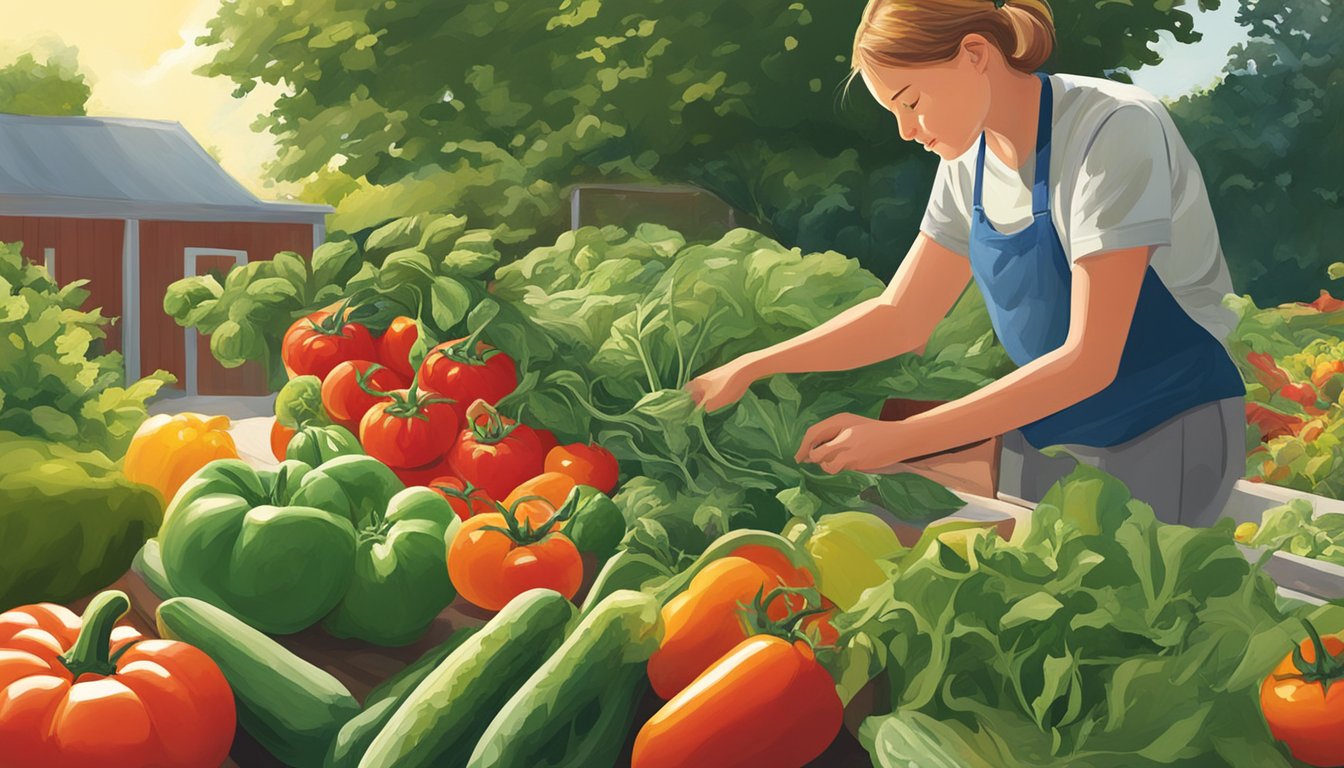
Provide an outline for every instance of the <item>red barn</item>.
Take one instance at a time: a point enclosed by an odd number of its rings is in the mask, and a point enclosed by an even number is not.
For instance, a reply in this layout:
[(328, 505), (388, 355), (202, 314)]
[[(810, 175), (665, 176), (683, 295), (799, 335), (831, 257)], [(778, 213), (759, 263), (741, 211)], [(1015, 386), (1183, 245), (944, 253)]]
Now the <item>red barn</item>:
[(121, 318), (108, 331), (107, 349), (123, 352), (128, 381), (159, 368), (178, 376), (176, 387), (190, 394), (264, 394), (267, 390), (261, 366), (253, 362), (236, 369), (223, 369), (209, 352), (208, 339), (177, 325), (162, 309), (168, 284), (185, 276), (211, 272), (220, 275), (241, 264), (288, 250), (307, 256), (323, 241), (328, 206), (261, 201), (230, 176), (178, 122), (92, 117), (53, 117), (0, 114), (0, 242), (22, 242), (23, 255), (35, 263), (45, 263), (60, 284), (88, 278), (86, 309), (101, 307), (104, 315)]

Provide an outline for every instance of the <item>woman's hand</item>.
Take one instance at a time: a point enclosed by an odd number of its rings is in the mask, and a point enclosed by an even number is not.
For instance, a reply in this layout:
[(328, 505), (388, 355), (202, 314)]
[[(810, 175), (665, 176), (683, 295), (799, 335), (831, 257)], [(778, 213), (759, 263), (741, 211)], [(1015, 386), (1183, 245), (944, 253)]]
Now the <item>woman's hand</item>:
[(846, 413), (827, 418), (811, 427), (806, 433), (795, 458), (799, 463), (810, 462), (818, 464), (822, 470), (834, 474), (844, 471), (876, 472), (926, 452), (921, 446), (922, 442), (916, 429), (900, 421), (882, 421)]
[(704, 406), (707, 412), (711, 412), (733, 403), (741, 398), (756, 378), (747, 368), (747, 364), (739, 358), (693, 379), (687, 383), (686, 388), (696, 403)]

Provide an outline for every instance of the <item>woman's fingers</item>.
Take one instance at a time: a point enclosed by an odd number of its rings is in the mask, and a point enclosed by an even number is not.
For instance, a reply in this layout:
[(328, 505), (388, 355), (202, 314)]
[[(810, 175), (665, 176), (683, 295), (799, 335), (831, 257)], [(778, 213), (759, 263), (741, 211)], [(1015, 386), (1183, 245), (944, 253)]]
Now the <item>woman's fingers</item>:
[(796, 462), (811, 461), (817, 461), (816, 447), (834, 440), (839, 434), (853, 423), (856, 417), (852, 414), (840, 414), (823, 420), (814, 425), (807, 430), (804, 436), (799, 449), (795, 456)]
[(818, 464), (823, 464), (841, 459), (848, 451), (851, 442), (849, 429), (843, 429), (836, 437), (813, 448), (808, 460)]

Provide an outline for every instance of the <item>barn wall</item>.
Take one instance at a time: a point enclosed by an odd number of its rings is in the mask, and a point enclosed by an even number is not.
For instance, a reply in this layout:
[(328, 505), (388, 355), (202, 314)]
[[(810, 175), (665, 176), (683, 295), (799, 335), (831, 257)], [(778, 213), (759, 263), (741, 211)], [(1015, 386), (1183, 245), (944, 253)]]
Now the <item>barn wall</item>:
[[(22, 255), (32, 263), (44, 264), (46, 248), (55, 249), (56, 281), (63, 285), (78, 279), (86, 279), (90, 281), (84, 288), (90, 293), (82, 308), (87, 311), (100, 307), (104, 316), (122, 318), (122, 278), (121, 265), (124, 221), (117, 219), (101, 219), (0, 216), (0, 242), (22, 242)], [(106, 327), (106, 350), (121, 350), (121, 320)]]
[[(163, 300), (169, 285), (184, 276), (184, 255), (187, 248), (211, 248), (246, 251), (247, 261), (268, 260), (277, 252), (289, 250), (309, 257), (313, 247), (313, 228), (311, 224), (218, 223), (140, 221), (140, 254), (141, 370), (147, 372), (162, 368), (177, 376), (179, 389), (186, 384), (184, 332), (163, 310)], [(233, 369), (222, 368), (208, 353), (208, 340), (203, 339), (198, 357), (198, 389), (201, 394), (264, 394), (267, 390), (261, 365), (252, 363)]]

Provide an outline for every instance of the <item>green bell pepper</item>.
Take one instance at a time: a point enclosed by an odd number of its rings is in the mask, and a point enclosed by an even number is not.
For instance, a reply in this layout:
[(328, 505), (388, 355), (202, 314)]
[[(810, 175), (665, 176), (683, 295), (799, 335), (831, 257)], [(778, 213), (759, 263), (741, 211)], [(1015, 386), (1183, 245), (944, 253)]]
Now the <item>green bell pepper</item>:
[(286, 459), (299, 461), (314, 467), (318, 466), (332, 459), (346, 455), (358, 455), (364, 453), (358, 439), (346, 428), (338, 425), (318, 426), (310, 426), (298, 430), (291, 439), (285, 451)]
[(324, 628), (336, 637), (349, 637), (384, 646), (404, 645), (415, 641), (456, 595), (446, 568), (446, 550), (462, 524), (447, 500), (441, 495), (423, 486), (405, 488), (390, 468), (369, 456), (344, 456), (323, 464), (306, 475), (295, 500), (346, 516), (355, 528), (357, 541), (351, 581), (339, 603), (323, 621)]
[(294, 633), (312, 625), (333, 609), (345, 593), (352, 575), (356, 543), (355, 529), (346, 515), (291, 498), (311, 468), (298, 461), (284, 461), (276, 471), (256, 470), (238, 459), (212, 461), (187, 480), (169, 507), (158, 535), (163, 567), (173, 593), (195, 597), (222, 608), (260, 630), (275, 634)]

